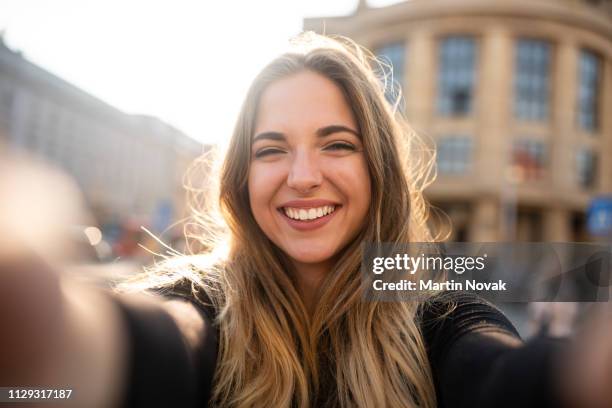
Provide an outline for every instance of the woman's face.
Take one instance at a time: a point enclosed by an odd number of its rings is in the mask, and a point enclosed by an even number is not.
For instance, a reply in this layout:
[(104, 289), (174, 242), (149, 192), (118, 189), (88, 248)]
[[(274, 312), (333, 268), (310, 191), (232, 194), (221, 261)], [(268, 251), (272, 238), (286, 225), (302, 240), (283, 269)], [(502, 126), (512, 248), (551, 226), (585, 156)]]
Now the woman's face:
[(297, 264), (330, 264), (337, 253), (355, 237), (362, 227), (370, 204), (371, 184), (358, 127), (351, 109), (339, 87), (333, 82), (320, 74), (306, 70), (276, 81), (267, 87), (261, 97), (251, 151), (251, 162), (248, 181), (250, 204), (256, 221), (265, 234)]

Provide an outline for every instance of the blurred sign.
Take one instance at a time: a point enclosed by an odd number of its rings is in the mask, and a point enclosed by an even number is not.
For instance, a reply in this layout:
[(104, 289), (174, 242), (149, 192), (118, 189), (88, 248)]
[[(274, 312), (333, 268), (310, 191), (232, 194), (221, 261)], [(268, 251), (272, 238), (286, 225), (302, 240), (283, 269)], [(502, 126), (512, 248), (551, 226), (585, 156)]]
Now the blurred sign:
[(589, 207), (587, 215), (587, 229), (590, 234), (596, 236), (612, 236), (612, 196), (603, 196), (601, 197), (597, 197), (593, 199)]

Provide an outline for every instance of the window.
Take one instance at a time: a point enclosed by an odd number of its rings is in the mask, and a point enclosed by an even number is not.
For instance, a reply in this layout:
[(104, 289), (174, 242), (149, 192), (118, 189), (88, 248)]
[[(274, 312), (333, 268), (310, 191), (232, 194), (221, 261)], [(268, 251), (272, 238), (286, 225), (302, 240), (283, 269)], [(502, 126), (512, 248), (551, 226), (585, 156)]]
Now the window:
[(394, 43), (382, 46), (376, 49), (375, 54), (385, 64), (390, 66), (391, 70), (381, 73), (386, 78), (385, 95), (387, 100), (392, 104), (396, 103), (399, 95), (403, 95), (399, 102), (399, 108), (403, 110), (404, 105), (404, 99), (402, 89), (405, 80), (404, 75), (406, 49), (403, 43)]
[(594, 187), (596, 180), (597, 157), (593, 151), (589, 149), (579, 149), (576, 155), (576, 166), (578, 183), (581, 187), (588, 188)]
[(532, 140), (518, 140), (514, 142), (512, 154), (512, 168), (518, 172), (518, 176), (521, 181), (537, 180), (542, 178), (546, 165), (546, 149), (543, 142)]
[(439, 139), (437, 150), (437, 163), (438, 169), (441, 174), (464, 174), (470, 169), (472, 160), (472, 139), (468, 136), (446, 136)]
[(600, 59), (595, 53), (583, 49), (580, 55), (579, 71), (578, 108), (578, 123), (580, 127), (588, 131), (593, 131), (597, 129), (599, 120), (598, 113), (598, 109), (600, 73), (601, 68)]
[(515, 95), (514, 108), (516, 117), (525, 120), (547, 120), (549, 113), (550, 83), (550, 46), (548, 42), (539, 40), (526, 39), (522, 39), (517, 42), (515, 65), (515, 79), (514, 83)]
[(475, 70), (475, 62), (476, 46), (473, 38), (465, 36), (454, 36), (442, 40), (439, 50), (438, 89), (438, 112), (443, 115), (465, 115), (471, 113), (473, 102), (473, 94)]

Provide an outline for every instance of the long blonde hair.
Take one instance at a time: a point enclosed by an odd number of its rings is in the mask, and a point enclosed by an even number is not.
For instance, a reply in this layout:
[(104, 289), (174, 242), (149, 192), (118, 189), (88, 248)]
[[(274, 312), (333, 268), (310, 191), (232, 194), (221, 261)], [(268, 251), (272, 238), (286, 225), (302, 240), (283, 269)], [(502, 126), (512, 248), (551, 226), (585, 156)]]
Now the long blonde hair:
[[(369, 52), (346, 38), (331, 38), (305, 32), (294, 42), (292, 51), (273, 60), (256, 78), (246, 96), (224, 161), (220, 171), (218, 201), (195, 199), (194, 224), (200, 228), (196, 236), (205, 254), (169, 260), (148, 271), (140, 280), (140, 288), (170, 285), (185, 277), (192, 282), (194, 291), (204, 290), (218, 309), (217, 322), (220, 336), (218, 360), (213, 393), (213, 405), (224, 407), (354, 407), (435, 407), (435, 392), (425, 347), (416, 316), (417, 302), (363, 302), (359, 273), (363, 242), (428, 242), (433, 239), (427, 224), (427, 206), (422, 194), (423, 189), (433, 178), (432, 153), (405, 124), (384, 97), (384, 83), (371, 64), (378, 62)], [(320, 287), (319, 299), (313, 314), (309, 315), (288, 272), (292, 266), (285, 255), (264, 234), (257, 224), (250, 209), (247, 181), (253, 135), (259, 100), (264, 90), (274, 81), (303, 70), (311, 70), (330, 79), (340, 87), (353, 111), (362, 137), (372, 186), (371, 207), (359, 235), (342, 250), (337, 262)], [(202, 263), (219, 245), (211, 237), (221, 237), (225, 230), (228, 252), (212, 261)], [(216, 203), (224, 221), (222, 227), (212, 224), (211, 212)]]

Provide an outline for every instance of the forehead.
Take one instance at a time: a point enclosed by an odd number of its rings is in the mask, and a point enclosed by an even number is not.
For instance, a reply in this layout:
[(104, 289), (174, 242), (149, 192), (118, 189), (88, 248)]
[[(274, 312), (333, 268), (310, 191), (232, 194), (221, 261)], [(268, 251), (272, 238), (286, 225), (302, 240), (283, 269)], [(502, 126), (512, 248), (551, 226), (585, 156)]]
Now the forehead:
[(284, 131), (289, 133), (292, 129), (309, 130), (316, 131), (316, 129), (333, 124), (349, 126), (357, 131), (356, 124), (352, 110), (339, 86), (329, 79), (322, 75), (309, 70), (305, 70), (273, 82), (263, 92), (259, 104), (255, 127), (255, 132), (268, 131)]

